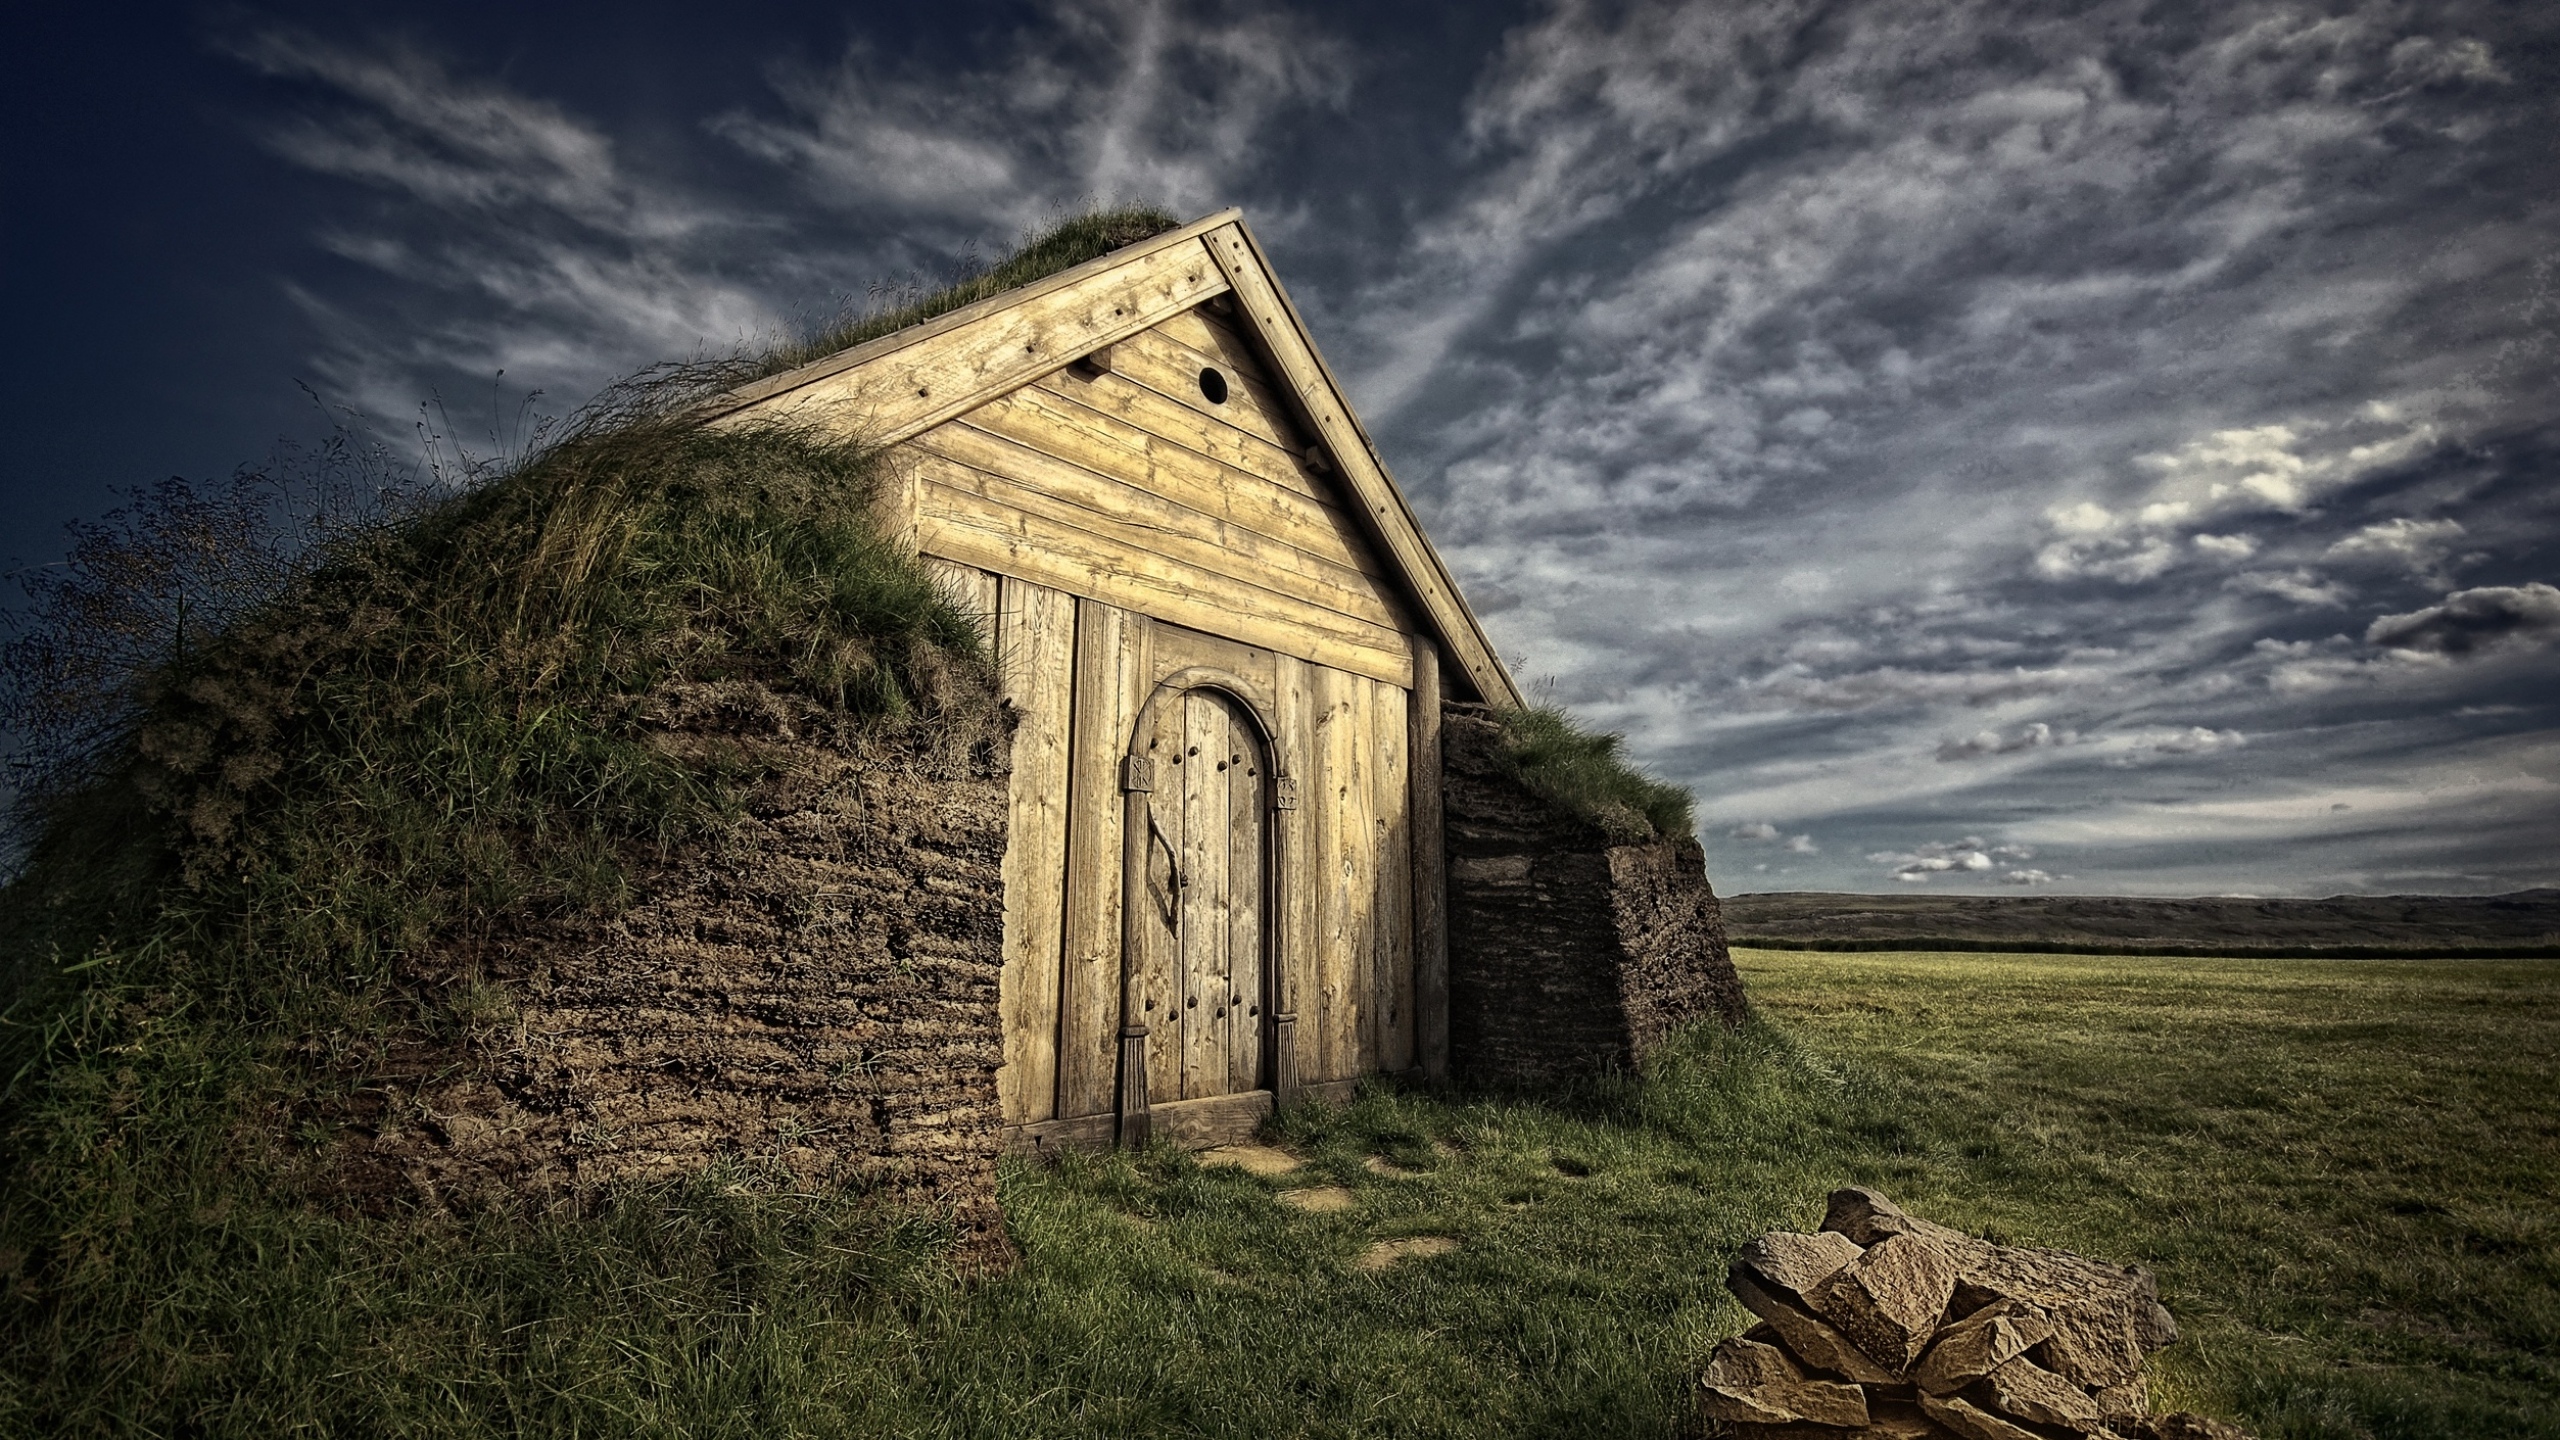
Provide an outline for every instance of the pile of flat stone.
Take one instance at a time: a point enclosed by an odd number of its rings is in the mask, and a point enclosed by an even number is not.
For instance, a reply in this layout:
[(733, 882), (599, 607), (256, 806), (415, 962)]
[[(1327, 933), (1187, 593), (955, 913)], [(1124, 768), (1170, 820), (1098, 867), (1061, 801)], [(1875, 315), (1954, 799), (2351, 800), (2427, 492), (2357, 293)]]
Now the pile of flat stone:
[(1998, 1245), (1909, 1215), (1872, 1189), (1834, 1191), (1821, 1232), (1765, 1234), (1744, 1247), (1727, 1285), (1761, 1323), (1717, 1348), (1705, 1372), (1704, 1409), (1735, 1437), (1889, 1437), (1893, 1440), (2246, 1440), (2236, 1427), (2190, 1414), (2152, 1415), (2142, 1366), (2149, 1355), (2178, 1338), (2149, 1273), (2056, 1250)]

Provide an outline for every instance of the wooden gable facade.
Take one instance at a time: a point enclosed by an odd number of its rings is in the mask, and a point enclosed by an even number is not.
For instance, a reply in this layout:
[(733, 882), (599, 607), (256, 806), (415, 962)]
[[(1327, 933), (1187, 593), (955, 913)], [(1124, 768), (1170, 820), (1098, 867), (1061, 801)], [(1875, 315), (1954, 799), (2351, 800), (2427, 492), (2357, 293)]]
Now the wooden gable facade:
[(1018, 714), (1005, 875), (1004, 1063), (997, 1078), (1010, 1140), (1020, 1148), (1136, 1142), (1156, 1133), (1197, 1145), (1242, 1135), (1296, 1092), (1343, 1095), (1362, 1075), (1446, 1067), (1447, 983), (1437, 734), (1442, 697), (1518, 703), (1511, 681), (1367, 439), (1240, 216), (1232, 210), (737, 392), (722, 418), (811, 420), (891, 447), (888, 519), (986, 622)]

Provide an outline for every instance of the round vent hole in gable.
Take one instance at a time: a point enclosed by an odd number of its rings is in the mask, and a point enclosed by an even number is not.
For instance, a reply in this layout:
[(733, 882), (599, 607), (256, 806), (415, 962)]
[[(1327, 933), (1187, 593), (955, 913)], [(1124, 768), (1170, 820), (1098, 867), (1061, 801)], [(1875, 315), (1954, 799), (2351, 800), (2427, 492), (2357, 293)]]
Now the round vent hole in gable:
[(1214, 404), (1224, 404), (1228, 398), (1229, 388), (1226, 377), (1214, 368), (1202, 368), (1199, 377), (1200, 389), (1205, 398)]

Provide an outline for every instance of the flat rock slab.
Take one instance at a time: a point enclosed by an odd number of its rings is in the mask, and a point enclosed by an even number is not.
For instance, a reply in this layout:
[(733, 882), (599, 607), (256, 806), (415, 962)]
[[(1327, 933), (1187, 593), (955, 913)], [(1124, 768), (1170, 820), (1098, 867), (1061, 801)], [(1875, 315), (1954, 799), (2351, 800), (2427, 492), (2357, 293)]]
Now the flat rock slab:
[(1700, 1399), (1705, 1415), (1729, 1423), (1774, 1424), (1807, 1423), (1846, 1428), (1864, 1427), (1870, 1418), (1865, 1392), (1857, 1385), (1808, 1377), (1787, 1353), (1776, 1346), (1744, 1337), (1722, 1342), (1706, 1367)]
[(1750, 1271), (1738, 1264), (1728, 1276), (1727, 1288), (1775, 1334), (1794, 1357), (1819, 1371), (1864, 1384), (1896, 1384), (1900, 1378), (1865, 1355), (1847, 1336), (1793, 1302), (1758, 1285)]
[(1383, 1271), (1407, 1260), (1428, 1258), (1453, 1252), (1460, 1248), (1460, 1241), (1444, 1236), (1418, 1236), (1397, 1240), (1378, 1241), (1367, 1246), (1353, 1262), (1353, 1269), (1365, 1272)]
[(1965, 1440), (2045, 1440), (2038, 1433), (2001, 1416), (1982, 1409), (1959, 1397), (1940, 1398), (1921, 1392), (1918, 1398), (1919, 1407), (1927, 1417)]
[(1937, 1395), (1953, 1394), (2020, 1356), (2055, 1333), (2055, 1325), (2042, 1309), (2020, 1301), (2000, 1300), (1941, 1330), (1912, 1377), (1922, 1389)]
[(1353, 1209), (1358, 1201), (1351, 1190), (1339, 1186), (1318, 1186), (1283, 1191), (1276, 1197), (1279, 1203), (1301, 1211), (1312, 1213), (1332, 1213)]
[(1767, 1233), (1745, 1244), (1739, 1260), (1755, 1274), (1762, 1286), (1798, 1298), (1860, 1256), (1861, 1245), (1844, 1234), (1826, 1231), (1810, 1235), (1782, 1232)]
[(1297, 1157), (1277, 1148), (1252, 1144), (1220, 1146), (1199, 1153), (1194, 1157), (1202, 1167), (1240, 1169), (1250, 1174), (1268, 1177), (1288, 1174), (1300, 1168), (1303, 1162)]
[(1380, 1156), (1373, 1155), (1364, 1160), (1364, 1169), (1373, 1174), (1389, 1178), (1404, 1179), (1415, 1178), (1428, 1172), (1421, 1169), (1404, 1166)]
[(2026, 1421), (2066, 1428), (2090, 1428), (2101, 1421), (2100, 1408), (2082, 1388), (2020, 1356), (1992, 1370), (1967, 1394), (1976, 1395), (1995, 1411)]
[(1933, 1240), (1907, 1233), (1887, 1235), (1804, 1297), (1810, 1309), (1849, 1336), (1866, 1354), (1897, 1375), (1909, 1370), (1938, 1328), (1955, 1289), (1958, 1262)]

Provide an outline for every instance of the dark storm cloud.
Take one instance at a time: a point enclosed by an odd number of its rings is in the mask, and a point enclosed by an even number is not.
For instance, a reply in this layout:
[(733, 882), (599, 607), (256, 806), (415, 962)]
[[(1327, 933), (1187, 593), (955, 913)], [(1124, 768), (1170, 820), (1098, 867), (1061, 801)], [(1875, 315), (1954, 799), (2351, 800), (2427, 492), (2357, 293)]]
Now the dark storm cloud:
[(2552, 582), (2558, 578), (2560, 175), (2560, 21), (2527, 6), (2386, 4), (1551, 4), (1472, 31), (1367, 11), (1119, 2), (971, 13), (966, 39), (775, 53), (760, 82), (641, 132), (433, 47), (272, 24), (229, 34), (231, 63), (262, 80), (256, 129), (271, 155), (343, 201), (293, 216), (328, 262), (284, 277), (334, 401), (397, 420), (427, 394), (539, 385), (564, 402), (637, 365), (755, 342), (905, 276), (927, 282), (1082, 199), (1247, 206), (1399, 474), (1520, 674), (1699, 792), (1702, 832), (1729, 888), (2070, 885), (2088, 889), (2496, 888), (2553, 881)]

